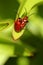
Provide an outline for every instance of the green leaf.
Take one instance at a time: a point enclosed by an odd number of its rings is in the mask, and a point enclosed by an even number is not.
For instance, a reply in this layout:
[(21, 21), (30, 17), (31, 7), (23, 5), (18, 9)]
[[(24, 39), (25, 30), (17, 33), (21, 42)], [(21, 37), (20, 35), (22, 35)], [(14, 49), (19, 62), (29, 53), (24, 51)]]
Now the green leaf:
[(43, 1), (43, 0), (35, 0), (37, 1), (33, 0), (23, 0), (23, 2), (22, 2), (18, 11), (18, 12), (20, 18), (25, 11), (26, 8), (27, 13), (31, 14), (29, 13), (32, 13), (30, 11), (34, 6), (36, 4), (42, 1)]
[(1, 31), (9, 26), (9, 23), (7, 22), (0, 22), (0, 31)]
[(43, 2), (37, 3), (37, 6), (34, 7), (36, 8), (32, 8), (34, 9), (30, 12), (33, 13), (35, 13), (29, 17), (30, 22), (29, 23), (27, 26), (28, 30), (29, 30), (33, 33), (32, 34), (43, 37)]
[[(15, 31), (14, 26), (13, 28), (13, 32), (12, 33), (14, 40), (16, 40), (22, 36), (24, 32), (25, 29), (24, 29), (18, 33)], [(18, 17), (24, 4), (24, 3), (27, 1), (23, 0), (21, 6), (20, 4), (20, 8), (17, 10), (19, 10), (17, 14), (16, 19), (18, 18), (20, 17)], [(18, 0), (18, 1), (19, 1), (20, 0)]]
[(10, 28), (13, 21), (14, 20), (9, 19), (7, 20), (1, 20), (0, 23), (0, 32), (3, 31), (5, 32), (8, 28)]
[(14, 47), (10, 45), (2, 44), (1, 42), (0, 47), (0, 65), (4, 65), (4, 64), (10, 56), (14, 55)]
[[(35, 0), (24, 0), (23, 3), (22, 2), (20, 8), (19, 8), (18, 13), (19, 13), (19, 17), (22, 17), (23, 14), (24, 14), (24, 12), (26, 12), (27, 11), (27, 14), (29, 19), (28, 21), (29, 21), (29, 24), (27, 25), (28, 30), (31, 31), (32, 34), (34, 34), (34, 35), (39, 35), (39, 36), (41, 35), (43, 37), (43, 18), (40, 17), (41, 13), (43, 17), (43, 12), (42, 11), (43, 11), (43, 0), (36, 0), (36, 1)], [(37, 7), (41, 6), (41, 9), (39, 10), (40, 12), (39, 14), (37, 14), (38, 12), (37, 12)], [(25, 10), (25, 9), (27, 9)], [(41, 11), (40, 10), (41, 10)]]
[[(22, 17), (23, 14), (25, 14), (25, 12), (27, 12), (28, 17), (30, 14), (32, 14), (32, 10), (35, 11), (33, 10), (37, 6), (38, 3), (42, 2), (42, 0), (37, 0), (35, 1), (35, 0), (23, 0), (23, 2), (21, 4), (19, 8), (16, 18), (18, 18), (18, 15), (19, 15), (19, 17)], [(21, 31), (20, 33), (16, 33), (15, 30), (13, 30), (13, 38), (16, 39), (20, 38), (20, 36), (22, 36), (23, 33), (24, 33), (24, 31)], [(29, 24), (28, 26), (31, 25)], [(33, 12), (34, 13), (34, 12)], [(34, 15), (34, 14), (33, 15)], [(25, 16), (25, 15), (24, 15)], [(31, 27), (31, 26), (30, 27)]]
[(13, 27), (13, 29), (12, 33), (14, 40), (15, 40), (19, 39), (23, 34), (24, 32), (24, 28), (22, 31), (18, 32), (17, 33)]

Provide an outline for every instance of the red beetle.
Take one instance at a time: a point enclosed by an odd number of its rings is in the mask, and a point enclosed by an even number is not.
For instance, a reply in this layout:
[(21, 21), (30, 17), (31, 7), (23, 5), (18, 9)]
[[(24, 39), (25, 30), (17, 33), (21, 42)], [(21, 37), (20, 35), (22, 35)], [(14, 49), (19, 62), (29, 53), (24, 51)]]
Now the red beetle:
[(23, 18), (17, 18), (19, 19), (15, 20), (14, 27), (15, 31), (18, 32), (19, 32), (24, 28), (28, 21), (28, 17), (26, 16)]

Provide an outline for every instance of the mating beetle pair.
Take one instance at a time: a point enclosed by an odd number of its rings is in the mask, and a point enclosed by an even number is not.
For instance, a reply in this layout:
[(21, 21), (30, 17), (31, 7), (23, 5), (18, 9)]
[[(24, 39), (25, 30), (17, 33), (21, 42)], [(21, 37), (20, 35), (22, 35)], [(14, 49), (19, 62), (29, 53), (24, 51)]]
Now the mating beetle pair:
[(15, 21), (14, 27), (16, 32), (19, 32), (24, 28), (28, 21), (28, 17), (26, 16), (23, 18), (19, 18), (16, 20)]

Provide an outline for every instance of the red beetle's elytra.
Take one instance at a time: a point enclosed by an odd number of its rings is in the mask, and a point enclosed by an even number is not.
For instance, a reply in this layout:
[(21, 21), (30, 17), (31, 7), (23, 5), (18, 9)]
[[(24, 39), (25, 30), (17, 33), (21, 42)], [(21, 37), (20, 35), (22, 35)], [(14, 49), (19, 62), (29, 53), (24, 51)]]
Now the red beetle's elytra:
[(17, 18), (19, 19), (15, 20), (14, 27), (15, 31), (18, 32), (19, 32), (24, 28), (28, 21), (28, 17), (26, 16), (23, 18)]

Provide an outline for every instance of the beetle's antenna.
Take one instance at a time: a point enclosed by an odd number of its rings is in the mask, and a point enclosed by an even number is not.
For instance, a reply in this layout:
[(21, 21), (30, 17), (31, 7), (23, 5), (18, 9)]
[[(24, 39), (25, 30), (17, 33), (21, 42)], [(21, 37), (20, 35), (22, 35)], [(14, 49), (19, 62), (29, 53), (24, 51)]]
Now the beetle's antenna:
[(27, 11), (25, 7), (25, 13), (27, 16)]
[(20, 18), (19, 15), (19, 13), (17, 13), (18, 18)]
[(22, 15), (22, 17), (27, 16), (27, 11), (25, 7), (24, 9), (25, 11)]
[(16, 18), (16, 19), (19, 18), (20, 18), (19, 13), (18, 11)]
[(33, 15), (33, 14), (37, 14), (38, 13), (33, 13), (29, 15), (29, 17)]

